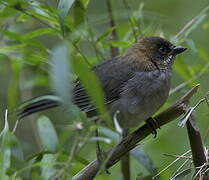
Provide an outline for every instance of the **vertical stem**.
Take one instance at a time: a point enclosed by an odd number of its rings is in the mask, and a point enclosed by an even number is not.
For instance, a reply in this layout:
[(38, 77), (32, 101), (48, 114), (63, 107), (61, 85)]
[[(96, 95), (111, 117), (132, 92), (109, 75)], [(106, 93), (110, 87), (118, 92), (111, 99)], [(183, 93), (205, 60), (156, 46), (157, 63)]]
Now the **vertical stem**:
[[(186, 124), (187, 128), (188, 135), (190, 143), (192, 154), (193, 159), (193, 163), (196, 168), (201, 166), (206, 163), (206, 157), (204, 151), (204, 147), (203, 145), (201, 136), (199, 130), (196, 126), (196, 118), (194, 112), (193, 112), (190, 117)], [(197, 172), (199, 169), (196, 170), (196, 171)], [(203, 169), (205, 169), (204, 167)], [(205, 180), (205, 177), (204, 178)]]
[[(121, 158), (121, 171), (123, 176), (123, 180), (130, 180), (130, 157), (129, 152)], [(128, 136), (128, 129), (126, 129), (124, 128), (122, 133), (122, 137), (124, 138)]]
[[(110, 20), (110, 27), (115, 27), (115, 22), (113, 16), (112, 8), (110, 0), (106, 0), (107, 8), (108, 9), (108, 13)], [(112, 58), (116, 56), (118, 56), (119, 52), (119, 49), (116, 47), (110, 46), (111, 58)], [(118, 40), (118, 38), (117, 34), (116, 29), (113, 29), (112, 33), (111, 34), (111, 38), (109, 39), (114, 40)]]
[(94, 34), (92, 30), (92, 28), (89, 22), (88, 17), (86, 17), (87, 24), (88, 28), (88, 35), (90, 36), (86, 37), (86, 39), (92, 46), (95, 52), (95, 54), (97, 58), (99, 61), (104, 60), (104, 58), (102, 54), (97, 47), (96, 43), (94, 39)]
[[(132, 21), (131, 18), (130, 11), (131, 9), (126, 0), (123, 0), (123, 3), (125, 7), (127, 10), (129, 18), (129, 20), (131, 27), (133, 35), (135, 39), (135, 42), (137, 42), (138, 38), (137, 33), (135, 27), (135, 26)], [(139, 29), (140, 31), (140, 28)]]

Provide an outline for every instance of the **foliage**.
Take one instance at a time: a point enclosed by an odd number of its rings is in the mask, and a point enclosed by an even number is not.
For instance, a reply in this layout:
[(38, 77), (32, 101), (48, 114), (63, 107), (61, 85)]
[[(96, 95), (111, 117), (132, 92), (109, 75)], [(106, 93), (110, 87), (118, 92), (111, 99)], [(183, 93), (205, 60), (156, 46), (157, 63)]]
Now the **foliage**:
[[(1, 102), (1, 110), (3, 114), (7, 105), (10, 114), (2, 120), (2, 129), (0, 135), (0, 179), (13, 179), (17, 180), (26, 179), (69, 179), (95, 158), (95, 139), (94, 134), (95, 126), (92, 119), (88, 119), (82, 112), (70, 102), (73, 83), (78, 76), (101, 113), (106, 115), (106, 109), (104, 105), (104, 95), (97, 78), (90, 68), (95, 64), (110, 57), (110, 46), (119, 48), (121, 54), (141, 36), (150, 35), (162, 35), (178, 44), (182, 44), (189, 48), (189, 53), (177, 60), (174, 67), (174, 76), (173, 84), (174, 90), (166, 105), (171, 102), (186, 89), (195, 83), (201, 83), (202, 89), (195, 102), (208, 91), (209, 55), (208, 42), (204, 42), (206, 36), (208, 37), (209, 23), (207, 19), (209, 6), (201, 5), (203, 10), (196, 14), (191, 12), (182, 24), (177, 27), (172, 26), (172, 30), (163, 27), (162, 17), (158, 15), (156, 19), (150, 16), (151, 12), (145, 8), (150, 7), (164, 5), (166, 2), (153, 3), (153, 5), (132, 1), (128, 5), (126, 1), (113, 1), (112, 6), (116, 27), (109, 27), (108, 11), (103, 8), (105, 0), (102, 5), (92, 0), (61, 0), (57, 3), (52, 1), (4, 0), (0, 0), (0, 22), (1, 26), (0, 33), (1, 37), (0, 46), (0, 72), (1, 88), (0, 92)], [(181, 128), (176, 123), (159, 131), (159, 136), (157, 140), (149, 139), (131, 152), (132, 174), (133, 179), (147, 179), (156, 174), (162, 168), (172, 160), (163, 158), (161, 154), (167, 152), (175, 154), (181, 153), (189, 148), (187, 144), (187, 139)], [(37, 94), (54, 91), (61, 96), (60, 97), (64, 103), (64, 111), (48, 114), (40, 117), (32, 116), (32, 124), (26, 118), (19, 123), (13, 115), (14, 109), (18, 103), (26, 99), (31, 98), (31, 94)], [(110, 148), (120, 140), (120, 134), (113, 128), (109, 117), (104, 116), (106, 127), (99, 127), (100, 135), (98, 139), (105, 150)], [(207, 106), (200, 105), (196, 110), (201, 121), (201, 128), (208, 127), (208, 121)], [(117, 179), (120, 174), (119, 167), (112, 169), (112, 175), (102, 174), (95, 179)], [(167, 171), (162, 173), (161, 180), (168, 179), (173, 175), (179, 164), (173, 167), (169, 167)], [(119, 40), (111, 40), (111, 33), (116, 30)], [(180, 2), (175, 2), (175, 10), (182, 6)], [(169, 25), (174, 24), (180, 17), (176, 17)], [(177, 171), (176, 176), (183, 178), (182, 174)], [(178, 141), (178, 147), (170, 141)], [(36, 136), (36, 143), (32, 141), (32, 137)], [(177, 134), (175, 138), (169, 135), (173, 133)], [(101, 14), (98, 13), (97, 9), (101, 9)], [(201, 32), (201, 36), (194, 33)]]

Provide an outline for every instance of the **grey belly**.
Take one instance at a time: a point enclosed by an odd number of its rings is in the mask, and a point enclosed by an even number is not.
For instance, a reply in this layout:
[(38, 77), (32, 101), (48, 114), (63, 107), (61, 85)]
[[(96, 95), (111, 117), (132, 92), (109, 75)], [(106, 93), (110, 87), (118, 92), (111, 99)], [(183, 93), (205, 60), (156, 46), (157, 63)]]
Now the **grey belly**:
[(168, 79), (162, 74), (162, 76), (151, 78), (151, 80), (150, 81), (150, 76), (146, 77), (148, 78), (146, 82), (137, 86), (137, 81), (136, 83), (135, 81), (136, 85), (132, 87), (132, 91), (126, 92), (130, 94), (124, 94), (118, 101), (113, 104), (112, 109), (114, 109), (114, 113), (117, 109), (119, 112), (118, 116), (117, 114), (117, 119), (119, 123), (122, 127), (134, 127), (138, 126), (141, 122), (147, 119), (153, 115), (166, 101), (167, 99), (170, 87), (170, 80)]

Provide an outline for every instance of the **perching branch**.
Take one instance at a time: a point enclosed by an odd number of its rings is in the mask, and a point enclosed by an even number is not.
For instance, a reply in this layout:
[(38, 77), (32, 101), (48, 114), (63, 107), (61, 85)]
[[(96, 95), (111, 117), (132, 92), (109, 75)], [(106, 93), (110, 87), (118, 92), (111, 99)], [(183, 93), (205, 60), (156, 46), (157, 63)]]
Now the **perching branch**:
[[(117, 145), (111, 149), (107, 152), (107, 157), (110, 153), (110, 157), (107, 162), (106, 167), (109, 168), (115, 164), (128, 152), (137, 146), (140, 141), (144, 139), (149, 135), (151, 134), (151, 130), (147, 124), (144, 124), (143, 126), (137, 129), (137, 130), (130, 134), (125, 138)], [(184, 113), (185, 111), (185, 106), (189, 101), (192, 96), (196, 93), (200, 85), (196, 85), (183, 96), (172, 105), (168, 108), (156, 116), (154, 117), (160, 126), (162, 126), (174, 120)], [(94, 178), (97, 174), (99, 170), (99, 165), (96, 159), (87, 166), (76, 175), (73, 178), (73, 180), (90, 180)]]

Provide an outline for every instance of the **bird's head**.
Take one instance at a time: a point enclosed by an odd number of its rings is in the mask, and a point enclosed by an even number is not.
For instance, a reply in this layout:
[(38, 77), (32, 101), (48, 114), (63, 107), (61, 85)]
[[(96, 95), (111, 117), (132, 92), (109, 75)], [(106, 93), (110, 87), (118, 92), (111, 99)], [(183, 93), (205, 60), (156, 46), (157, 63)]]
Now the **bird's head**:
[(185, 51), (187, 49), (185, 48), (180, 46), (176, 46), (174, 45), (170, 42), (160, 37), (143, 37), (127, 51), (126, 56), (129, 59), (135, 62), (136, 65), (143, 66), (145, 70), (150, 70), (157, 69), (165, 71), (165, 70), (170, 69), (173, 63), (176, 56), (177, 55)]

